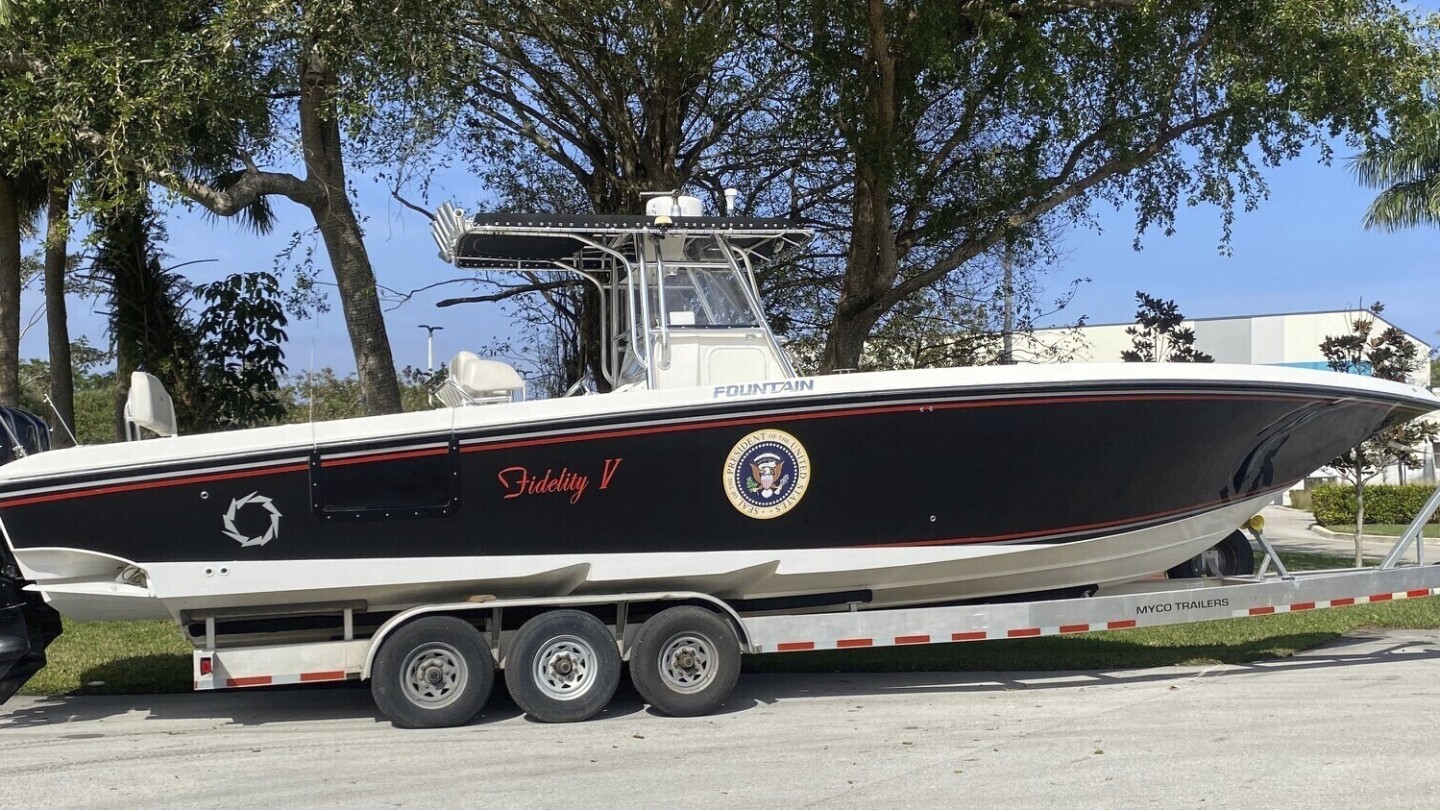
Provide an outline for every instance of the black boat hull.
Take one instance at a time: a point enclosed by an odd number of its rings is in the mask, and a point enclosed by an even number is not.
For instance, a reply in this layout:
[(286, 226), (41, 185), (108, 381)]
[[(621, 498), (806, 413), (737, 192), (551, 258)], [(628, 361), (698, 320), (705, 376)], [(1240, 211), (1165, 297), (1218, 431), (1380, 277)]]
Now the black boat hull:
[[(1414, 404), (1316, 388), (1250, 385), (1095, 385), (1036, 391), (956, 389), (730, 400), (720, 396), (692, 407), (534, 421), (521, 428), (486, 426), (197, 461), (11, 481), (0, 489), (0, 518), (18, 558), (35, 568), (75, 568), (98, 585), (133, 564), (145, 573), (144, 585), (163, 598), (168, 589), (155, 572), (177, 566), (210, 573), (187, 604), (247, 598), (260, 584), (238, 585), (236, 574), (260, 564), (323, 564), (343, 579), (379, 580), (374, 569), (388, 562), (410, 571), (423, 561), (488, 560), (463, 587), (473, 594), (509, 588), (572, 591), (596, 588), (591, 572), (554, 572), (601, 561), (722, 557), (734, 562), (723, 590), (736, 597), (766, 597), (785, 577), (785, 554), (803, 553), (810, 569), (828, 552), (841, 568), (903, 568), (907, 548), (918, 565), (993, 554), (1002, 547), (1074, 544), (1174, 527), (1154, 571), (1193, 555), (1209, 524), (1196, 519), (1223, 513), (1226, 533), (1249, 516), (1241, 514), (1304, 477), (1364, 436), (1424, 411)], [(636, 582), (676, 582), (720, 574), (701, 564), (694, 570), (630, 578)], [(340, 584), (317, 573), (313, 591), (333, 595)], [(550, 559), (555, 566), (506, 564)]]

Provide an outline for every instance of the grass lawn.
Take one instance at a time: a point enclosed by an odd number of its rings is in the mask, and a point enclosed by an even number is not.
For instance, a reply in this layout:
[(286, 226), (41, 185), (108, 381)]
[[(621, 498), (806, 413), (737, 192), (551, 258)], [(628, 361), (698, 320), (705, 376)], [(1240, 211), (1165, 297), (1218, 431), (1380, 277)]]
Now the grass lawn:
[[(1285, 656), (1326, 643), (1350, 631), (1365, 628), (1440, 629), (1440, 597), (1172, 626), (1041, 638), (922, 646), (746, 656), (746, 672), (1025, 671), (1108, 669), (1219, 663), (1235, 664)], [(180, 692), (191, 690), (191, 650), (174, 625), (167, 622), (67, 622), (64, 633), (49, 649), (50, 664), (25, 686), (21, 694), (96, 694)], [(1295, 571), (1347, 567), (1346, 557), (1322, 555), (1286, 555), (1285, 563)]]
[[(1401, 536), (1408, 527), (1408, 524), (1377, 523), (1365, 524), (1364, 534), (1397, 537)], [(1355, 529), (1354, 524), (1326, 524), (1325, 528), (1342, 535), (1353, 536)], [(1440, 527), (1427, 526), (1425, 534), (1430, 537), (1440, 534)]]

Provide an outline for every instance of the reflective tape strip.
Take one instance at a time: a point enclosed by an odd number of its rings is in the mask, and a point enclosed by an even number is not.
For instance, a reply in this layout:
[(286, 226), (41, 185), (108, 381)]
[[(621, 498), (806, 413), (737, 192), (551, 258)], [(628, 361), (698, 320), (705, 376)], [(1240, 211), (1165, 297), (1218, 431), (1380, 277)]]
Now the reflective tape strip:
[[(1062, 624), (1057, 626), (1008, 628), (996, 630), (974, 630), (949, 633), (948, 641), (955, 642), (994, 640), (1012, 638), (1025, 638), (1137, 628), (1141, 624), (1135, 619), (1090, 623)], [(1283, 605), (1269, 605), (1234, 610), (1231, 615), (1238, 617), (1309, 611), (1318, 609), (1372, 603), (1381, 603), (1400, 599), (1428, 597), (1440, 593), (1440, 589), (1415, 589), (1403, 592), (1377, 594), (1359, 597), (1343, 597), (1327, 601), (1300, 602)], [(787, 652), (875, 647), (878, 643), (874, 637), (825, 640), (789, 641), (776, 644), (774, 652)], [(891, 645), (896, 646), (937, 643), (945, 641), (946, 637), (927, 634), (894, 635)], [(1173, 621), (1165, 621), (1156, 626), (1177, 623)]]
[(1253, 616), (1306, 611), (1326, 608), (1368, 604), (1383, 603), (1398, 600), (1429, 597), (1437, 591), (1430, 589), (1415, 589), (1402, 592), (1384, 593), (1358, 597), (1344, 597), (1326, 601), (1304, 602), (1282, 605), (1255, 607), (1236, 611), (1232, 614), (1237, 617)]
[(224, 688), (240, 688), (264, 686), (323, 682), (342, 681), (347, 679), (347, 672), (340, 670), (278, 675), (266, 675), (226, 678), (222, 684), (216, 679), (195, 682), (195, 689), (200, 691)]

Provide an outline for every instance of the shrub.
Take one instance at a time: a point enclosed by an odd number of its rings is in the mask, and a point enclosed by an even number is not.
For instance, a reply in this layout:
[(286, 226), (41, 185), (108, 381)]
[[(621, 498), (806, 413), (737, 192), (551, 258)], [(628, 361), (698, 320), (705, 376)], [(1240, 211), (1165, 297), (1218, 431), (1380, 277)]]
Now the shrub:
[(1312, 490), (1306, 489), (1296, 489), (1289, 491), (1290, 505), (1293, 508), (1306, 511), (1312, 511)]
[[(1370, 485), (1365, 487), (1366, 523), (1409, 523), (1436, 489), (1430, 485)], [(1354, 523), (1356, 512), (1354, 487), (1346, 485), (1319, 486), (1312, 491), (1313, 512), (1318, 523), (1326, 525)], [(1430, 523), (1440, 523), (1440, 516), (1431, 516)]]

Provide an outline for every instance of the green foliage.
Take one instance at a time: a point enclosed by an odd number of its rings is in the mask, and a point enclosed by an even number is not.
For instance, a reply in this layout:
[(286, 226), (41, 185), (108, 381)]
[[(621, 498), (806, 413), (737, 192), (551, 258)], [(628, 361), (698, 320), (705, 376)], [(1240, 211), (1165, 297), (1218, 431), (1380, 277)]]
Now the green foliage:
[(1214, 361), (1213, 357), (1195, 348), (1195, 334), (1193, 328), (1180, 326), (1185, 319), (1174, 300), (1164, 300), (1137, 290), (1136, 298), (1139, 303), (1136, 314), (1137, 325), (1125, 328), (1126, 333), (1131, 336), (1133, 348), (1122, 352), (1121, 358), (1126, 362), (1181, 362), (1210, 363)]
[(826, 360), (852, 366), (862, 339), (880, 316), (921, 289), (959, 272), (1034, 221), (1087, 224), (1093, 204), (1103, 201), (1137, 210), (1137, 232), (1173, 230), (1177, 208), (1206, 202), (1219, 207), (1224, 236), (1237, 212), (1261, 203), (1267, 193), (1262, 167), (1295, 158), (1306, 148), (1335, 138), (1357, 146), (1374, 142), (1377, 129), (1420, 119), (1432, 105), (1438, 59), (1430, 20), (1408, 13), (1392, 2), (1283, 0), (1261, 3), (1172, 2), (996, 3), (915, 2), (874, 4), (813, 0), (787, 5), (783, 36), (806, 60), (801, 102), (786, 110), (802, 139), (808, 130), (818, 142), (785, 182), (798, 189), (806, 217), (847, 230), (844, 275), (830, 285), (835, 313)]
[(196, 326), (201, 337), (200, 354), (202, 379), (210, 418), (217, 428), (246, 427), (272, 423), (284, 416), (286, 409), (280, 395), (280, 380), (286, 371), (282, 343), (288, 338), (283, 328), (287, 322), (278, 279), (269, 273), (233, 274), (226, 279), (195, 288), (195, 297), (206, 305)]
[[(113, 372), (93, 373), (93, 369), (114, 360), (110, 353), (94, 347), (83, 337), (71, 344), (72, 376), (74, 386), (75, 424), (70, 426), (81, 444), (97, 444), (114, 441), (116, 416), (115, 377)], [(50, 390), (50, 363), (46, 360), (33, 358), (22, 363), (20, 370), (21, 389), (20, 406), (44, 418), (54, 432), (63, 432), (63, 428), (58, 424), (53, 410), (45, 399)]]
[[(1424, 367), (1425, 358), (1421, 356), (1419, 345), (1397, 328), (1389, 327), (1375, 334), (1376, 319), (1384, 310), (1383, 304), (1377, 301), (1366, 311), (1355, 316), (1350, 331), (1342, 335), (1327, 337), (1319, 346), (1331, 370), (1342, 373), (1365, 374), (1384, 380), (1406, 382), (1414, 371)], [(1389, 426), (1331, 462), (1329, 466), (1337, 470), (1356, 488), (1359, 507), (1363, 514), (1368, 508), (1363, 491), (1364, 484), (1386, 467), (1399, 464), (1409, 469), (1417, 469), (1424, 462), (1419, 446), (1436, 438), (1437, 426), (1421, 419), (1406, 424)]]
[[(1365, 508), (1364, 523), (1407, 523), (1413, 520), (1436, 489), (1431, 485), (1370, 485), (1364, 488)], [(1356, 492), (1352, 486), (1321, 486), (1312, 490), (1313, 513), (1318, 523), (1355, 525), (1357, 510)], [(1440, 514), (1431, 518), (1430, 523), (1440, 523)]]
[[(354, 375), (340, 376), (328, 367), (313, 373), (304, 373), (281, 389), (281, 396), (284, 403), (283, 423), (296, 424), (358, 417), (365, 415), (359, 383)], [(399, 381), (403, 411), (408, 412), (429, 410), (434, 407), (429, 400), (429, 392), (445, 378), (446, 370), (443, 366), (433, 373), (407, 366), (400, 373)]]
[(1352, 159), (1351, 167), (1360, 183), (1367, 188), (1382, 189), (1365, 214), (1365, 228), (1379, 228), (1389, 231), (1425, 225), (1440, 226), (1440, 110), (1429, 117), (1407, 127), (1399, 127), (1364, 153)]

